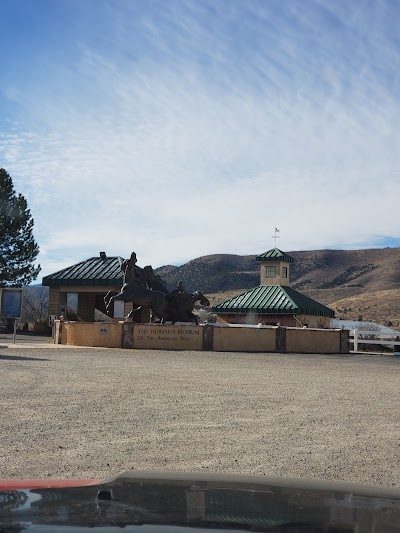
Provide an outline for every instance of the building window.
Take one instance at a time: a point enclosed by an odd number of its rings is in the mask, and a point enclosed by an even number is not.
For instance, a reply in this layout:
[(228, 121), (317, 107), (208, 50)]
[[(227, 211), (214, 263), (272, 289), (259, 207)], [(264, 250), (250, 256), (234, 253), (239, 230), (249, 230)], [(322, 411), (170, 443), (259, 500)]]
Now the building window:
[(282, 267), (282, 278), (287, 278), (288, 276), (288, 271), (287, 267)]
[(267, 266), (266, 269), (266, 277), (268, 278), (272, 278), (276, 277), (276, 267), (274, 266)]

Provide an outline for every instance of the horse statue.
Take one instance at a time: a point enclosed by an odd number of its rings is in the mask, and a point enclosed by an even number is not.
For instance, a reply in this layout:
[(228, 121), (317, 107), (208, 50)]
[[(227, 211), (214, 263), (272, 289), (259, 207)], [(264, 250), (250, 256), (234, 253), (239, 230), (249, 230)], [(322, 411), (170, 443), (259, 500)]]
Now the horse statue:
[[(176, 322), (194, 321), (198, 325), (198, 317), (192, 312), (197, 301), (206, 306), (210, 305), (209, 301), (201, 292), (197, 291), (193, 294), (186, 292), (181, 282), (179, 282), (177, 288), (169, 292), (164, 281), (155, 273), (151, 266), (141, 268), (136, 265), (136, 254), (133, 252), (130, 259), (124, 260), (121, 264), (121, 269), (124, 274), (124, 283), (120, 291), (109, 291), (104, 298), (107, 314), (111, 314), (113, 303), (117, 300), (125, 302), (132, 302), (137, 306), (136, 309), (145, 306), (150, 308), (154, 316), (162, 323), (167, 321)], [(131, 317), (132, 312), (126, 317), (127, 318)]]
[(178, 322), (194, 321), (198, 326), (198, 317), (193, 312), (195, 304), (199, 301), (202, 306), (209, 306), (210, 304), (209, 300), (199, 291), (195, 291), (194, 293), (189, 293), (182, 291), (177, 292), (173, 291), (167, 295), (168, 303), (165, 313), (164, 321)]
[[(111, 314), (112, 305), (114, 301), (132, 302), (139, 306), (138, 308), (145, 306), (150, 308), (155, 316), (162, 320), (165, 314), (168, 303), (166, 295), (162, 292), (149, 289), (138, 282), (132, 282), (122, 287), (120, 292), (114, 291), (109, 291), (104, 298), (107, 314)], [(132, 312), (126, 317), (126, 319), (130, 317)]]

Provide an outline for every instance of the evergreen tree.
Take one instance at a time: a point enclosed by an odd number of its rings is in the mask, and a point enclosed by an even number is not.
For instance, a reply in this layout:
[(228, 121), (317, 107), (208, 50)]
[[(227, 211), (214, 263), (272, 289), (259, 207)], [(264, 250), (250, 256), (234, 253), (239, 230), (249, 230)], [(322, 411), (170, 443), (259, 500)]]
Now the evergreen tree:
[(33, 263), (39, 253), (39, 249), (34, 239), (32, 231), (34, 222), (25, 199), (21, 194), (16, 195), (11, 178), (4, 168), (0, 168), (0, 287), (13, 286), (20, 286), (28, 284), (36, 278), (41, 270), (40, 266), (36, 267)]

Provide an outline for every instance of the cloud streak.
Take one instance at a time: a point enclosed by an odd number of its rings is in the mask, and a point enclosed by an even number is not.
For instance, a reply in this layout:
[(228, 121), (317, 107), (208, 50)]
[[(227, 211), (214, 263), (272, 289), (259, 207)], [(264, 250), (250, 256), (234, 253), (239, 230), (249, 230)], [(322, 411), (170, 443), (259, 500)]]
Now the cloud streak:
[[(27, 198), (34, 215), (43, 264), (67, 264), (73, 256), (77, 261), (102, 251), (127, 256), (134, 248), (143, 264), (179, 263), (207, 253), (258, 253), (272, 246), (273, 227), (281, 228), (281, 246), (286, 249), (375, 246), (385, 237), (400, 238), (398, 225), (388, 213), (395, 212), (400, 191), (400, 139), (397, 126), (400, 116), (400, 107), (397, 99), (399, 52), (393, 25), (393, 4), (378, 1), (371, 11), (324, 2), (273, 2), (172, 3), (166, 5), (151, 1), (149, 10), (140, 2), (117, 2), (115, 8), (100, 2), (100, 27), (107, 13), (107, 29), (99, 46), (91, 32), (85, 40), (79, 33), (74, 52), (65, 62), (48, 65), (46, 82), (35, 77), (23, 85), (9, 82), (0, 101), (13, 103), (8, 122), (0, 126), (0, 162), (12, 175), (17, 187)], [(84, 14), (80, 11), (70, 16), (80, 22)]]

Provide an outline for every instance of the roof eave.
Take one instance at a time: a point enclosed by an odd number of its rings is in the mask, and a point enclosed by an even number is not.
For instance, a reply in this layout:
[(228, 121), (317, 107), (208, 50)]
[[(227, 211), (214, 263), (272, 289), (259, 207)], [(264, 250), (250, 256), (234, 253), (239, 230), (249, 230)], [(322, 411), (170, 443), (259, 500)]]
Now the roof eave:
[(123, 283), (123, 278), (103, 279), (57, 279), (51, 278), (47, 280), (45, 276), (42, 281), (42, 285), (51, 287), (60, 286), (115, 286), (121, 286)]
[(273, 315), (290, 314), (294, 315), (301, 314), (299, 309), (281, 309), (267, 308), (269, 309), (263, 308), (233, 308), (231, 309), (227, 308), (223, 308), (213, 307), (212, 312), (219, 314), (269, 314)]

